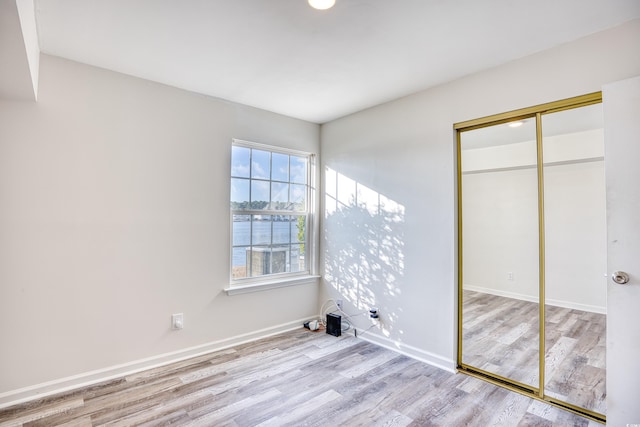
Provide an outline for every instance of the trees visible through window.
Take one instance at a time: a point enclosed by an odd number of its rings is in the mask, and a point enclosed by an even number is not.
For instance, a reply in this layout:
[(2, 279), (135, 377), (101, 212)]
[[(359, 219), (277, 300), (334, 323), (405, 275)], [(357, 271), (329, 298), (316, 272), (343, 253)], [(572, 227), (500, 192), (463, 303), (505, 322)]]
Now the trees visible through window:
[(242, 141), (234, 140), (232, 148), (231, 169), (231, 198), (230, 202), (232, 222), (231, 281), (239, 281), (268, 275), (309, 273), (308, 243), (309, 206), (310, 190), (309, 184), (310, 168), (310, 155)]

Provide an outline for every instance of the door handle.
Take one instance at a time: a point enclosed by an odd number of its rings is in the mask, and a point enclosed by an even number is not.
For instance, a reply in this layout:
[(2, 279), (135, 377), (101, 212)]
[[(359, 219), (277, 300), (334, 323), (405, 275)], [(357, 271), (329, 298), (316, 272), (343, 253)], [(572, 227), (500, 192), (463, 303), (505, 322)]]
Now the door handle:
[(612, 273), (612, 279), (615, 283), (620, 284), (624, 284), (628, 283), (630, 279), (628, 274), (626, 272), (622, 271), (616, 271)]

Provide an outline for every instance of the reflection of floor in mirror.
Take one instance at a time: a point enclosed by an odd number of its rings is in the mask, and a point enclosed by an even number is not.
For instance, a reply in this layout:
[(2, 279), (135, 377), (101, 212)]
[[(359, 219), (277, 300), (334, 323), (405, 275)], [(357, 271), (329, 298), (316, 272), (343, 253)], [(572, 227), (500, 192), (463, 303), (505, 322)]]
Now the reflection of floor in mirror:
[[(530, 385), (538, 386), (538, 304), (530, 302), (466, 290), (463, 297), (463, 363)], [(606, 315), (546, 305), (546, 353), (545, 391), (547, 395), (599, 413), (606, 413), (605, 373)]]

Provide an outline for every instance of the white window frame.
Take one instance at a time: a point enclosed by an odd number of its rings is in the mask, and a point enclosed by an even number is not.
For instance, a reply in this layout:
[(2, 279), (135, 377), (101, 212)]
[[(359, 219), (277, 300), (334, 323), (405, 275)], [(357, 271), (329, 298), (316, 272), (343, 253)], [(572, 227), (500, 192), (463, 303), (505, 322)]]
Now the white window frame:
[[(292, 156), (303, 157), (307, 158), (306, 211), (289, 211), (265, 209), (259, 210), (252, 209), (238, 210), (230, 209), (230, 234), (229, 249), (230, 253), (229, 274), (230, 286), (224, 290), (230, 295), (314, 282), (319, 276), (316, 275), (316, 260), (317, 252), (315, 247), (316, 235), (316, 199), (315, 180), (316, 172), (316, 156), (312, 153), (253, 142), (237, 139), (232, 139), (232, 147), (243, 147)], [(233, 255), (234, 251), (233, 228), (234, 215), (303, 215), (306, 219), (306, 234), (304, 243), (305, 271), (275, 273), (251, 277), (233, 278)], [(231, 179), (236, 178), (230, 173), (229, 177), (231, 185)], [(278, 182), (270, 177), (268, 182)]]

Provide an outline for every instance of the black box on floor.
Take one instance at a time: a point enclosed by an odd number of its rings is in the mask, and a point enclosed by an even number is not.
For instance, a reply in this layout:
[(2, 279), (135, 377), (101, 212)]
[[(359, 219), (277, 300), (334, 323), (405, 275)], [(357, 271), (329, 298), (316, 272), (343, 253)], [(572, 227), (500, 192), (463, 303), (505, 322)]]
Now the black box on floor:
[(337, 337), (341, 336), (341, 316), (332, 313), (328, 313), (326, 317), (326, 333)]

